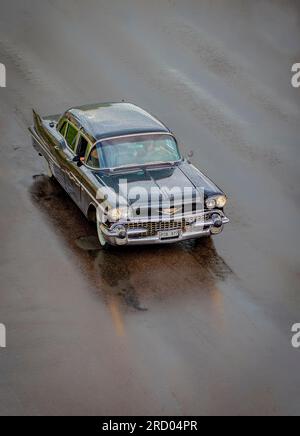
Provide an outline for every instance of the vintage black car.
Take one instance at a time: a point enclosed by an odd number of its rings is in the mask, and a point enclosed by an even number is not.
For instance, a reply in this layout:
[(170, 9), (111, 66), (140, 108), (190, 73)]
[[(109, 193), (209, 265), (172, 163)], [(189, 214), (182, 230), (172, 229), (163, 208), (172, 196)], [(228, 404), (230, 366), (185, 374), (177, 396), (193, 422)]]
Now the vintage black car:
[(154, 117), (142, 109), (131, 103), (119, 102), (76, 107), (68, 110), (62, 115), (47, 116), (43, 118), (33, 111), (34, 124), (29, 129), (33, 139), (33, 145), (37, 152), (46, 159), (50, 176), (56, 179), (79, 207), (87, 218), (96, 223), (100, 242), (103, 246), (112, 245), (168, 243), (219, 234), (228, 220), (223, 211), (227, 198), (221, 190), (187, 160), (181, 156), (176, 139), (169, 129)]

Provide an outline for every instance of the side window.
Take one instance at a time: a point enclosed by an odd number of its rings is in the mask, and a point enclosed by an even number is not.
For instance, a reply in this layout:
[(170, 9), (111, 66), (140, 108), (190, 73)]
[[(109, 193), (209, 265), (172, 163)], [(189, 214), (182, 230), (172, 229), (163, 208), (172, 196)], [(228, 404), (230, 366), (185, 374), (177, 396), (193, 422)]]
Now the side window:
[(65, 136), (67, 124), (67, 121), (65, 120), (62, 124), (59, 130), (59, 131), (64, 138)]
[(100, 166), (98, 152), (96, 147), (94, 147), (91, 151), (87, 160), (87, 162), (86, 164), (91, 167), (96, 169), (101, 167)]
[(78, 131), (75, 127), (70, 124), (69, 123), (67, 130), (66, 136), (66, 140), (70, 148), (74, 151), (76, 143), (77, 135)]
[(84, 158), (85, 156), (88, 144), (88, 142), (84, 136), (80, 135), (78, 142), (77, 148), (77, 152), (76, 153), (79, 157)]

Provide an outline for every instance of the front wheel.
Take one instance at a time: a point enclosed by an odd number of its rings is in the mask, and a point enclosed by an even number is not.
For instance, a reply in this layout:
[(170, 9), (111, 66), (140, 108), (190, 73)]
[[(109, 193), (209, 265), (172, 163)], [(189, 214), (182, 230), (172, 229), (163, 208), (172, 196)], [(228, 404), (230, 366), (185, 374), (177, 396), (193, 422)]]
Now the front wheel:
[(97, 224), (97, 228), (98, 238), (100, 243), (103, 248), (107, 248), (108, 246), (108, 244), (101, 229), (99, 221), (97, 219), (96, 226)]
[(47, 175), (49, 179), (54, 179), (54, 176), (51, 168), (49, 163), (48, 162), (46, 163), (47, 167)]

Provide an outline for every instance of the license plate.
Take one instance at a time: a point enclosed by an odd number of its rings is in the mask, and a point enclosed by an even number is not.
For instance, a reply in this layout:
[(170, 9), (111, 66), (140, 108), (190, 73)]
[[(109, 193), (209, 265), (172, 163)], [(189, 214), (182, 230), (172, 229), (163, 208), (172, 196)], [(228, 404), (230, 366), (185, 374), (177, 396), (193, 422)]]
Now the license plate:
[(172, 230), (168, 231), (163, 231), (159, 232), (160, 239), (164, 239), (173, 238), (179, 237), (179, 230)]

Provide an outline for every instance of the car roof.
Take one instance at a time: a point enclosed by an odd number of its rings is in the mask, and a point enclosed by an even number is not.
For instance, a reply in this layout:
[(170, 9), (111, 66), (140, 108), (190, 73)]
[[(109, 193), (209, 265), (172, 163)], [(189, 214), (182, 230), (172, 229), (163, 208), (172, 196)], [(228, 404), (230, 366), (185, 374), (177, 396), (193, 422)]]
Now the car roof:
[(169, 129), (157, 119), (138, 106), (130, 103), (120, 102), (114, 103), (104, 103), (75, 107), (68, 110), (65, 115), (68, 119), (74, 119), (79, 126), (83, 128), (85, 132), (89, 137), (93, 138), (95, 142), (110, 137), (153, 132), (159, 132), (170, 133)]

